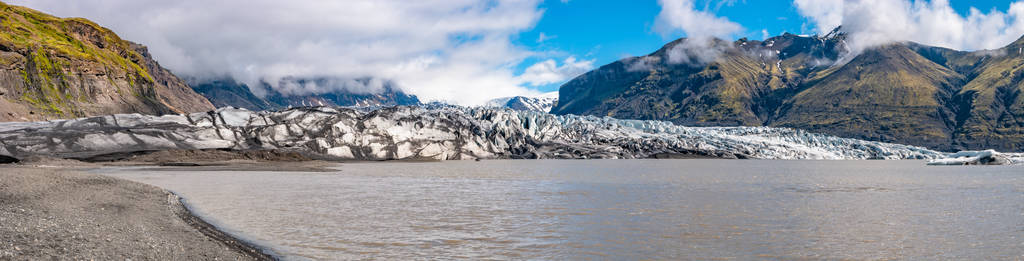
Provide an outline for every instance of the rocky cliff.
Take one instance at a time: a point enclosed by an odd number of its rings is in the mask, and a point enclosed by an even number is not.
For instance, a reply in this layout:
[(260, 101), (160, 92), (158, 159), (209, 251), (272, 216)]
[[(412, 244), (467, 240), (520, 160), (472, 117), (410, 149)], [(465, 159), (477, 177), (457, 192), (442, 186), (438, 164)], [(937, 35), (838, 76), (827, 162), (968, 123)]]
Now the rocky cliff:
[(600, 115), (626, 119), (668, 120), (678, 124), (694, 126), (766, 126), (789, 127), (853, 138), (919, 145), (941, 150), (982, 149), (992, 148), (1007, 151), (1024, 151), (1024, 80), (1023, 39), (999, 50), (965, 52), (911, 43), (897, 43), (867, 50), (854, 57), (848, 56), (843, 33), (838, 29), (825, 36), (802, 36), (787, 34), (762, 41), (739, 40), (734, 42), (716, 41), (699, 44), (680, 39), (647, 56), (623, 59), (580, 76), (562, 86), (558, 104), (551, 112), (558, 114)]
[(83, 18), (58, 18), (27, 8), (0, 3), (0, 121), (26, 121), (124, 113), (162, 114), (206, 111), (214, 108), (206, 99), (191, 90), (187, 84), (154, 61), (145, 47), (122, 39), (110, 30)]

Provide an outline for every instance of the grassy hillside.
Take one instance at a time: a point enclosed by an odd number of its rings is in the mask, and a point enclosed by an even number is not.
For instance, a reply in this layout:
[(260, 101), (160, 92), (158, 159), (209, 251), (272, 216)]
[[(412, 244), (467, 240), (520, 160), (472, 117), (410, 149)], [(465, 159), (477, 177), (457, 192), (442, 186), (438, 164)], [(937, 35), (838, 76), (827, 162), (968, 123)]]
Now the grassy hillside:
[(843, 66), (826, 71), (809, 81), (807, 88), (786, 101), (779, 111), (779, 118), (770, 125), (822, 131), (842, 136), (863, 138), (882, 141), (933, 145), (937, 146), (950, 140), (955, 124), (955, 110), (946, 107), (946, 103), (964, 81), (963, 76), (922, 57), (903, 45), (892, 45), (867, 51)]
[(971, 101), (969, 111), (962, 116), (961, 128), (957, 130), (955, 139), (958, 145), (965, 147), (1007, 147), (1024, 148), (1024, 95), (1020, 95), (1024, 90), (1024, 53), (1020, 52), (1024, 44), (1024, 40), (1019, 40), (1014, 44), (999, 50), (996, 56), (986, 56), (978, 58), (985, 61), (972, 73), (976, 76), (959, 91), (958, 98)]
[(6, 112), (1, 119), (12, 120), (27, 120), (76, 117), (117, 112), (171, 113), (211, 109), (209, 102), (187, 89), (183, 82), (152, 61), (142, 46), (123, 40), (112, 31), (83, 18), (59, 18), (23, 7), (0, 3), (0, 74), (4, 101), (0, 103), (0, 109)]

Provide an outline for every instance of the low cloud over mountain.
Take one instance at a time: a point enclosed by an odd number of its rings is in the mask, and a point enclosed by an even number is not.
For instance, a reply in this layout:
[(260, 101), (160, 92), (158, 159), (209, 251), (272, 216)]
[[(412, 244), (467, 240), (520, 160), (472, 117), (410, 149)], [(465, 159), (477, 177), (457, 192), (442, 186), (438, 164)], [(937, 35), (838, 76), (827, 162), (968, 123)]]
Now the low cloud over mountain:
[(849, 46), (855, 54), (867, 48), (895, 42), (911, 41), (923, 44), (962, 50), (973, 50), (996, 49), (1004, 46), (1019, 38), (1024, 32), (1024, 2), (1014, 2), (998, 8), (1008, 8), (1004, 11), (995, 9), (986, 11), (972, 8), (965, 17), (952, 8), (948, 0), (917, 1), (901, 0), (795, 0), (794, 4), (801, 13), (815, 23), (819, 32), (827, 32), (841, 25), (844, 31), (849, 33)]
[[(398, 87), (427, 100), (441, 100), (462, 104), (480, 104), (492, 97), (539, 94), (528, 86), (565, 79), (576, 75), (563, 75), (566, 71), (578, 74), (589, 69), (590, 61), (561, 58), (549, 60), (543, 55), (513, 43), (513, 37), (534, 26), (543, 14), (538, 0), (490, 1), (466, 0), (437, 0), (415, 1), (387, 0), (309, 1), (243, 0), (204, 1), (198, 0), (165, 1), (157, 0), (110, 0), (99, 3), (90, 1), (33, 0), (12, 2), (65, 16), (91, 17), (132, 39), (149, 45), (157, 59), (178, 74), (199, 78), (219, 79), (228, 76), (252, 86), (265, 82), (284, 93), (299, 91), (314, 93), (331, 91), (314, 85), (298, 87), (282, 84), (286, 78), (329, 78), (346, 79), (377, 78), (394, 81)], [(528, 58), (542, 58), (536, 68), (521, 76), (514, 68)]]

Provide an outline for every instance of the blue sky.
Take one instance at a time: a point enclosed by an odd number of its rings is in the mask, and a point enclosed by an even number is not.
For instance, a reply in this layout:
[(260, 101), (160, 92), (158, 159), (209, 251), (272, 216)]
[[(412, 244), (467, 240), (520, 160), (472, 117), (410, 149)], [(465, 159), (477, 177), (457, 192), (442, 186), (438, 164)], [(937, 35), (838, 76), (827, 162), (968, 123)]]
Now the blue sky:
[[(625, 57), (643, 55), (653, 52), (671, 40), (686, 36), (682, 31), (664, 36), (652, 29), (662, 6), (655, 0), (573, 0), (566, 2), (559, 0), (546, 0), (540, 6), (545, 12), (534, 28), (521, 34), (514, 41), (533, 50), (555, 56), (573, 55), (580, 59), (593, 59), (595, 67), (610, 63)], [(740, 24), (744, 29), (737, 37), (762, 40), (766, 29), (770, 37), (787, 32), (798, 34), (815, 34), (815, 23), (809, 18), (801, 16), (792, 0), (734, 0), (730, 1), (708, 0), (696, 0), (696, 9), (706, 11)], [(972, 6), (985, 13), (995, 9), (1005, 11), (1012, 2), (1007, 0), (954, 0), (949, 3), (961, 16), (968, 16)], [(542, 55), (527, 59), (517, 67), (520, 72), (532, 64), (546, 58)], [(560, 84), (548, 84), (538, 88), (543, 91), (556, 91)], [(549, 39), (538, 41), (542, 33)]]

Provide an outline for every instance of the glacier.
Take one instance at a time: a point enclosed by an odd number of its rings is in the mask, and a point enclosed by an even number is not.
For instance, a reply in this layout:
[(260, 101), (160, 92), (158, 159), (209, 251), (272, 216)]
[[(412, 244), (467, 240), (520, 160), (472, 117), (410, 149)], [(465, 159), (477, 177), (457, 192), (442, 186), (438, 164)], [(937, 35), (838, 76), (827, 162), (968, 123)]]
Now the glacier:
[(494, 108), (433, 105), (429, 106), (403, 106), (368, 109), (328, 107), (309, 107), (257, 112), (233, 108), (224, 108), (204, 113), (156, 116), (135, 114), (122, 114), (66, 120), (22, 123), (0, 123), (0, 155), (19, 159), (36, 156), (82, 159), (113, 154), (178, 149), (277, 150), (298, 152), (318, 159), (333, 160), (393, 160), (416, 159), (445, 160), (492, 159), (622, 159), (649, 158), (664, 154), (750, 159), (938, 159), (947, 155), (920, 147), (843, 138), (784, 128), (754, 127), (685, 127), (662, 121), (622, 120), (604, 117), (547, 114), (541, 112)]

